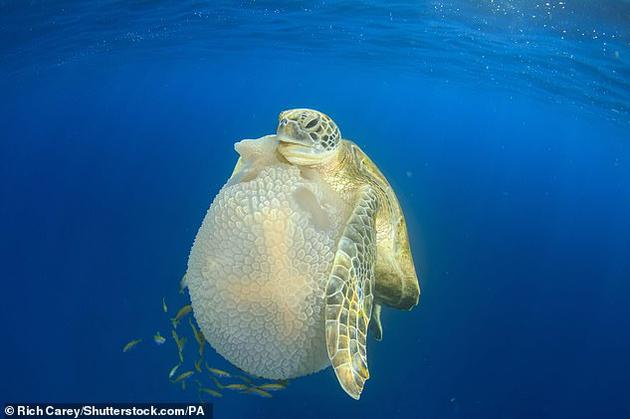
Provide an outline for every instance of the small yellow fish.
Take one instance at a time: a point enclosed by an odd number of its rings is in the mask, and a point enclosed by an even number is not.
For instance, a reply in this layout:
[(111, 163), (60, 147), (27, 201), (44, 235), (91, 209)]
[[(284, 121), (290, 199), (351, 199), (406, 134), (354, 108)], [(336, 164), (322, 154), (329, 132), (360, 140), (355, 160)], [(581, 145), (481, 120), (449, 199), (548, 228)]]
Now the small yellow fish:
[(259, 389), (261, 388), (253, 387), (249, 387), (245, 393), (252, 393), (258, 395), (262, 397), (271, 398), (272, 396), (269, 392)]
[(179, 338), (175, 330), (173, 328), (172, 330), (172, 334), (173, 338), (175, 341), (178, 349), (178, 353), (180, 360), (180, 362), (183, 362), (183, 351), (186, 341), (186, 337)]
[(198, 372), (202, 372), (201, 364), (202, 360), (200, 357), (195, 363), (195, 370)]
[(165, 299), (163, 296), (162, 303), (162, 308), (164, 313), (167, 313), (168, 312), (168, 308), (165, 301)]
[(211, 395), (215, 397), (222, 397), (224, 396), (220, 393), (214, 390), (208, 388), (202, 387), (201, 388), (200, 386), (199, 391)]
[(171, 319), (172, 324), (174, 329), (175, 328), (176, 328), (182, 318), (192, 311), (192, 308), (190, 304), (183, 306), (178, 312), (175, 317)]
[(179, 288), (180, 286), (179, 293), (182, 294), (183, 294), (186, 287), (187, 287), (186, 280), (186, 275), (185, 273), (182, 277), (182, 278), (180, 281)]
[(245, 384), (229, 384), (225, 386), (222, 387), (224, 388), (232, 390), (244, 390), (248, 388)]
[(163, 336), (162, 337), (159, 331), (153, 337), (155, 343), (159, 345), (162, 345), (166, 340)]
[(179, 382), (188, 378), (194, 374), (194, 371), (190, 370), (180, 374), (178, 377), (173, 380), (173, 383), (175, 383)]
[(173, 379), (172, 378), (178, 369), (181, 365), (181, 363), (176, 365), (170, 370), (168, 377), (169, 379)]
[(218, 379), (213, 376), (210, 377), (213, 382), (217, 388), (221, 389), (225, 387), (218, 381)]
[(129, 351), (131, 349), (141, 342), (142, 342), (142, 339), (136, 339), (129, 342), (124, 346), (122, 351), (125, 352)]
[(205, 366), (209, 372), (219, 377), (231, 377), (230, 373), (227, 372), (219, 369), (209, 367), (207, 364)]
[(197, 342), (199, 346), (199, 353), (200, 357), (203, 357), (205, 350), (205, 342), (206, 344), (205, 338), (201, 332), (196, 328), (192, 322), (191, 318), (189, 318), (189, 323), (194, 335), (195, 339)]
[(272, 391), (276, 391), (281, 390), (286, 388), (286, 386), (279, 383), (267, 383), (265, 384), (259, 385), (256, 387), (263, 390)]

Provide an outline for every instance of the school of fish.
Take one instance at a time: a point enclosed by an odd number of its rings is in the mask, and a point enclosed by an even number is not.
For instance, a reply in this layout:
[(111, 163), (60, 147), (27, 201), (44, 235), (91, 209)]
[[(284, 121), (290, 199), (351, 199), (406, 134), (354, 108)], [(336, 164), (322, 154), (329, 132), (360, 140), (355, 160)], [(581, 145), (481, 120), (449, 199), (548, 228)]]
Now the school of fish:
[[(177, 351), (177, 363), (169, 370), (167, 375), (170, 382), (181, 386), (182, 390), (187, 390), (187, 383), (191, 380), (195, 383), (199, 401), (205, 402), (204, 396), (210, 396), (214, 398), (222, 398), (225, 390), (236, 393), (253, 395), (265, 398), (273, 397), (271, 393), (287, 388), (288, 380), (259, 382), (257, 378), (242, 372), (236, 374), (210, 366), (205, 359), (206, 340), (203, 334), (195, 324), (191, 316), (187, 316), (192, 312), (191, 304), (186, 304), (179, 309), (173, 318), (169, 318), (171, 337)], [(187, 317), (192, 335), (197, 345), (196, 358), (190, 368), (182, 370), (186, 363), (185, 350), (188, 337), (180, 335), (186, 332), (178, 327), (181, 321)], [(126, 353), (143, 342), (142, 337), (130, 341), (124, 345), (122, 351)], [(154, 343), (158, 346), (162, 346), (169, 340), (158, 330), (153, 336)], [(162, 312), (167, 315), (169, 310), (165, 298), (162, 298)], [(186, 286), (185, 275), (180, 282), (180, 294), (184, 293)]]

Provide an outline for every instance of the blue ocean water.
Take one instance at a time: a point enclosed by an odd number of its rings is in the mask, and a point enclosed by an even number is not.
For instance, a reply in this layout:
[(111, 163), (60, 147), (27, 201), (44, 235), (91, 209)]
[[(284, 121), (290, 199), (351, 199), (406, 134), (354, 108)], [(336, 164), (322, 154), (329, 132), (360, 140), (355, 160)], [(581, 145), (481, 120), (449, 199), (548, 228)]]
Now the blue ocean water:
[[(229, 176), (236, 161), (233, 142), (274, 132), (281, 109), (312, 106), (334, 117), (344, 136), (357, 142), (381, 168), (396, 190), (406, 215), (422, 291), (420, 305), (411, 312), (383, 311), (384, 341), (367, 343), (371, 377), (359, 402), (342, 392), (331, 370), (295, 380), (269, 400), (232, 392), (214, 401), (216, 418), (329, 417), (516, 418), (630, 418), (630, 19), (630, 2), (618, 0), (476, 1), (113, 1), (0, 1), (0, 259), (3, 270), (0, 401), (100, 402), (196, 401), (195, 393), (170, 384), (166, 376), (178, 357), (173, 346), (156, 347), (150, 339), (154, 332), (170, 333), (160, 305), (165, 296), (171, 311), (186, 301), (177, 291), (192, 241), (211, 200)], [(126, 354), (120, 349), (137, 336), (145, 341)], [(222, 369), (230, 366), (211, 350), (207, 359)]]

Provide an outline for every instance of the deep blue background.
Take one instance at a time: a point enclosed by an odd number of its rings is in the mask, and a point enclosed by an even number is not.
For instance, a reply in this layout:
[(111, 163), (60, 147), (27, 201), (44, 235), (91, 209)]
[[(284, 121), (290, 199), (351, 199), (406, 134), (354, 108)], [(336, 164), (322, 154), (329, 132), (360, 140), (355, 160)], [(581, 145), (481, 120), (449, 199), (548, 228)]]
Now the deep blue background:
[[(331, 370), (294, 381), (270, 400), (232, 393), (216, 402), (216, 417), (362, 417), (491, 418), (630, 417), (630, 126), (627, 121), (628, 69), (624, 66), (616, 113), (594, 101), (567, 101), (568, 87), (544, 95), (513, 87), (507, 77), (481, 83), (458, 77), (457, 65), (450, 76), (428, 75), (350, 57), (333, 59), (318, 51), (235, 50), (195, 60), (184, 54), (114, 51), (44, 67), (34, 51), (23, 54), (5, 19), (3, 39), (16, 45), (0, 64), (0, 209), (0, 260), (2, 284), (0, 358), (4, 377), (0, 384), (0, 401), (155, 401), (196, 400), (194, 395), (168, 383), (166, 375), (177, 357), (173, 346), (155, 347), (149, 339), (156, 330), (170, 333), (160, 307), (164, 295), (172, 310), (186, 300), (176, 292), (192, 241), (211, 199), (228, 177), (237, 158), (232, 143), (274, 132), (278, 111), (293, 107), (314, 107), (335, 118), (345, 137), (357, 141), (392, 182), (405, 210), (423, 293), (419, 307), (410, 312), (384, 311), (384, 342), (369, 341), (370, 379), (359, 403), (342, 393)], [(140, 335), (146, 341), (129, 353), (120, 352), (124, 343)], [(214, 366), (229, 368), (213, 351), (208, 358)], [(448, 68), (442, 59), (426, 58)]]

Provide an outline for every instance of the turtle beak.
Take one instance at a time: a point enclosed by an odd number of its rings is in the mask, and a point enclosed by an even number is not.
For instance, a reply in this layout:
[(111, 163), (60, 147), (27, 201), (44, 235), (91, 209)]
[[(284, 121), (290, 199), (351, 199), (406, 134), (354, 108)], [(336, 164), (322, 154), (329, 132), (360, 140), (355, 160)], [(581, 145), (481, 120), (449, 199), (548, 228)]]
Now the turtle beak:
[(278, 133), (277, 138), (281, 146), (282, 145), (293, 145), (306, 146), (310, 146), (311, 144), (289, 135), (284, 135), (280, 133)]
[(315, 165), (321, 163), (321, 156), (314, 147), (313, 141), (308, 134), (300, 129), (297, 122), (281, 118), (279, 122), (277, 131), (278, 147), (277, 149), (280, 154), (291, 163), (298, 166), (311, 165)]
[[(279, 121), (277, 132), (277, 136), (280, 143), (288, 144), (292, 144), (304, 146), (310, 146), (312, 141), (305, 141), (302, 134), (299, 129), (298, 124), (294, 121), (286, 120), (288, 119), (284, 118)], [(309, 140), (311, 139), (307, 137)]]

